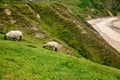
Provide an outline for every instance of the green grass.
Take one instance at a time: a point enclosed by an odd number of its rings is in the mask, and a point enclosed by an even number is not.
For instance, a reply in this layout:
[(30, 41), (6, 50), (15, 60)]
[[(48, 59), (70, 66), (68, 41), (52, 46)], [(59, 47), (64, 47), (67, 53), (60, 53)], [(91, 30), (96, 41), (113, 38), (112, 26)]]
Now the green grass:
[[(65, 42), (66, 43), (71, 47), (78, 51), (78, 53), (84, 57), (93, 61), (96, 62), (106, 65), (113, 66), (119, 68), (120, 68), (119, 62), (120, 58), (120, 57), (115, 54), (118, 54), (118, 52), (117, 52), (107, 44), (106, 45), (105, 41), (99, 38), (85, 26), (87, 25), (85, 24), (75, 16), (68, 11), (68, 10), (64, 5), (56, 3), (53, 3), (46, 5), (31, 4), (33, 3), (29, 4), (30, 7), (41, 15), (41, 20), (39, 21), (43, 22), (44, 26), (41, 26), (48, 34), (60, 40)], [(71, 21), (72, 19), (78, 21), (81, 28), (82, 27), (84, 32), (85, 31), (88, 33), (82, 33), (82, 29), (76, 27), (77, 23), (74, 23)], [(52, 9), (51, 8), (51, 7), (55, 9), (54, 10)], [(114, 56), (112, 56), (113, 54), (114, 52)], [(104, 47), (107, 46), (107, 48)], [(36, 8), (37, 7), (39, 8)], [(60, 14), (57, 14), (58, 13)], [(66, 16), (67, 15), (69, 16)]]
[[(75, 16), (77, 12), (79, 9), (78, 5), (79, 3), (77, 5), (65, 3), (63, 5), (63, 2), (59, 4), (59, 3), (55, 2), (57, 3), (49, 2), (51, 3), (29, 3), (24, 4), (22, 3), (18, 3), (10, 4), (10, 3), (6, 6), (5, 4), (1, 3), (0, 2), (1, 7), (0, 14), (2, 16), (0, 20), (0, 24), (3, 26), (0, 26), (0, 33), (6, 33), (7, 31), (17, 29), (22, 31), (24, 40), (25, 41), (29, 43), (36, 44), (40, 45), (40, 46), (49, 41), (51, 38), (56, 40), (64, 45), (65, 47), (73, 49), (72, 50), (72, 54), (77, 57), (81, 57), (81, 55), (86, 58), (95, 62), (106, 65), (118, 68), (120, 68), (120, 57), (117, 55), (115, 55), (119, 53), (116, 51), (107, 44), (101, 39), (97, 37), (94, 33), (89, 30), (86, 24), (81, 20), (85, 20), (84, 19), (80, 13), (80, 19), (76, 16)], [(4, 13), (4, 9), (7, 8), (11, 10), (12, 14), (13, 15), (8, 16)], [(44, 35), (43, 37), (36, 39), (35, 36), (36, 32), (38, 35), (38, 33)], [(36, 16), (36, 14), (39, 14), (41, 18), (39, 20)], [(11, 20), (15, 20), (17, 22), (13, 24), (11, 24)], [(34, 27), (38, 28), (38, 31), (33, 30), (32, 27)], [(67, 53), (67, 50), (63, 48), (62, 52)], [(26, 7), (26, 4), (32, 9), (32, 12), (30, 11), (28, 7)], [(86, 31), (86, 34), (83, 33), (81, 32)], [(83, 8), (80, 9), (86, 9), (83, 5)], [(80, 28), (77, 27), (77, 25), (80, 25)], [(86, 3), (83, 4), (87, 4), (87, 1)], [(90, 8), (93, 6), (89, 5), (91, 6)], [(75, 12), (73, 11), (76, 10)], [(72, 7), (72, 11), (71, 9)]]
[(0, 34), (0, 79), (3, 80), (25, 80), (23, 79), (30, 80), (119, 80), (120, 78), (120, 70), (106, 66), (100, 65), (89, 61), (82, 58), (77, 58), (65, 55), (61, 53), (48, 50), (44, 49), (36, 44), (26, 43), (28, 42), (23, 41), (23, 42), (7, 40), (3, 40), (3, 35)]
[[(27, 3), (31, 8), (34, 11), (32, 12), (26, 7), (24, 3), (10, 3), (6, 5), (4, 3), (0, 3), (0, 37), (0, 80), (120, 80), (120, 70), (111, 67), (105, 66), (98, 64), (96, 64), (99, 63), (115, 67), (120, 68), (120, 59), (117, 52), (107, 44), (101, 39), (96, 36), (93, 32), (89, 30), (85, 23), (81, 20), (87, 19), (80, 12), (84, 11), (89, 11), (89, 10), (86, 6), (88, 4), (87, 2), (83, 3), (80, 4), (85, 6), (83, 6), (79, 6), (80, 2), (77, 0), (71, 0), (67, 2), (67, 0), (63, 0), (59, 2), (61, 3), (54, 2), (46, 3)], [(64, 49), (60, 52), (56, 52), (45, 49), (42, 48), (43, 44), (50, 40), (51, 38), (56, 40), (61, 43), (66, 47), (72, 49), (75, 57), (69, 56), (70, 55), (65, 55), (67, 51), (68, 50)], [(17, 29), (22, 31), (23, 33), (23, 40), (22, 42), (9, 40), (3, 40), (4, 32), (5, 34), (7, 30), (14, 30), (12, 29)], [(8, 8), (12, 11), (12, 15), (9, 16), (4, 13), (4, 8)], [(35, 33), (39, 33), (45, 36), (39, 38), (35, 38)], [(89, 59), (98, 63), (95, 63), (94, 63), (83, 58), (75, 58), (77, 57), (81, 57), (81, 55), (84, 57)], [(72, 20), (79, 22), (80, 27), (84, 29), (78, 29), (80, 28), (76, 27), (77, 23), (72, 22)], [(31, 27), (35, 27), (38, 28), (38, 31), (33, 30)], [(41, 18), (39, 20), (36, 16), (36, 14), (39, 14)], [(12, 24), (10, 20), (14, 20), (17, 22), (13, 24)], [(89, 4), (89, 8), (93, 8), (93, 4)], [(85, 34), (82, 33), (82, 30), (88, 32)], [(69, 8), (73, 12), (71, 13), (69, 12)], [(93, 17), (98, 17), (98, 15), (93, 15)], [(80, 21), (77, 16), (74, 15), (79, 15)], [(101, 10), (100, 13), (102, 12)], [(60, 14), (55, 14), (58, 13)]]

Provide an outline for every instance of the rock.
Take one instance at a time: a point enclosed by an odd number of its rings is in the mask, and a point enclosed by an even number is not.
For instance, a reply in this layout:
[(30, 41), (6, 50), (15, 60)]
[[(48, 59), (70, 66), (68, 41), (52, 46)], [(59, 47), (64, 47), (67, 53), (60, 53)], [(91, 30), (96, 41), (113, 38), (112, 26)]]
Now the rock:
[(4, 9), (5, 14), (9, 16), (11, 15), (11, 11), (8, 9)]

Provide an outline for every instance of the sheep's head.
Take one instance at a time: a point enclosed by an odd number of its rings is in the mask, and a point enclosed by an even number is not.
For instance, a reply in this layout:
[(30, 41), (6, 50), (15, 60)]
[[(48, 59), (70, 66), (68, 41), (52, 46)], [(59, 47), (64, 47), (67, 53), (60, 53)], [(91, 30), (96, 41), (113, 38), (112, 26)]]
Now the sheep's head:
[(48, 45), (44, 44), (43, 47), (44, 48)]
[(7, 36), (5, 34), (4, 39), (5, 41), (7, 37)]
[(43, 46), (44, 49), (46, 46)]

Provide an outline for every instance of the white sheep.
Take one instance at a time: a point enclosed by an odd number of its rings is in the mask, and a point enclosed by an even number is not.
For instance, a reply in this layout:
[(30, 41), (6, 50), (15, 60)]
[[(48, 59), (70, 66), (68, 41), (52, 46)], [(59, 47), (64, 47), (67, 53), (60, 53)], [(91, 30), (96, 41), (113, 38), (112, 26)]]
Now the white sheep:
[(53, 41), (49, 42), (48, 42), (42, 46), (44, 47), (42, 48), (46, 48), (51, 49), (56, 51), (61, 47), (63, 46), (61, 45), (57, 42)]
[(13, 30), (9, 31), (9, 32), (5, 34), (4, 39), (6, 40), (8, 38), (12, 38), (13, 40), (18, 39), (21, 41), (22, 39), (22, 32), (20, 31), (14, 30)]

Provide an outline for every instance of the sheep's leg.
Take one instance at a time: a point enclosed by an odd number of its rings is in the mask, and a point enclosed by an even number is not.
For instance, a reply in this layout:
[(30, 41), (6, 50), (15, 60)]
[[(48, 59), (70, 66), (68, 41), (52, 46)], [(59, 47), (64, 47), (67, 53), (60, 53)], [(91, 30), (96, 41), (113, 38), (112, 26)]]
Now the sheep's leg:
[(51, 47), (47, 48), (50, 50), (51, 50)]
[(49, 50), (53, 50), (53, 47), (51, 46), (49, 46)]
[(13, 38), (14, 42), (16, 38)]
[(57, 48), (55, 48), (55, 51), (57, 51)]
[(53, 50), (55, 49), (51, 46), (48, 46), (48, 50)]
[(21, 35), (19, 41), (22, 41), (22, 37)]

